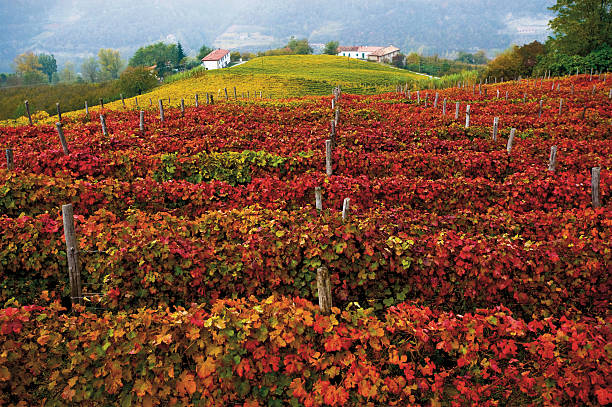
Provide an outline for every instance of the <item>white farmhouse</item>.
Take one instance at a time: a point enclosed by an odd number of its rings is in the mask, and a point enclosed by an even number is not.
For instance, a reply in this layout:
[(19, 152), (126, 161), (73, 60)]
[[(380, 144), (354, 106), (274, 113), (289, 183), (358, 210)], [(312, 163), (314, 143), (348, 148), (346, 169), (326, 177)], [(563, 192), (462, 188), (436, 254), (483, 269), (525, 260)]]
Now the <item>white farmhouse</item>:
[(226, 67), (230, 62), (230, 51), (223, 49), (218, 49), (213, 51), (202, 59), (202, 65), (208, 70), (216, 69), (220, 69)]
[(392, 46), (385, 47), (375, 46), (340, 46), (337, 50), (337, 55), (364, 60), (369, 60), (379, 62), (391, 62), (392, 58), (399, 53), (399, 48)]

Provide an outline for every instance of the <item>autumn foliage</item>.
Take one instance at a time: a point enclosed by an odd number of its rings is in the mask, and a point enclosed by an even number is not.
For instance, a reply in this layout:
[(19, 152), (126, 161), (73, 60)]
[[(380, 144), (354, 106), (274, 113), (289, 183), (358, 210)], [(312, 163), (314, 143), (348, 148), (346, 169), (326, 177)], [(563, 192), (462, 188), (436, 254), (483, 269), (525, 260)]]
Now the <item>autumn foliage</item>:
[[(332, 176), (325, 176), (325, 145), (332, 116), (329, 97), (233, 102), (167, 110), (163, 124), (154, 110), (146, 111), (145, 131), (140, 133), (137, 109), (104, 110), (110, 136), (101, 133), (98, 113), (63, 119), (71, 154), (64, 156), (53, 126), (0, 127), (2, 148), (14, 149), (15, 170), (0, 169), (0, 405), (309, 405), (603, 405), (611, 403), (610, 370), (612, 333), (609, 303), (612, 229), (610, 194), (612, 160), (610, 80), (589, 75), (545, 81), (536, 80), (472, 87), (421, 91), (419, 105), (413, 92), (366, 96), (342, 94)], [(84, 291), (96, 293), (86, 305), (67, 309), (69, 291), (60, 207), (73, 202)], [(334, 306), (331, 315), (322, 315), (316, 306), (316, 269), (324, 264), (330, 271)], [(591, 167), (601, 167), (601, 208), (591, 205)], [(343, 222), (339, 212), (345, 197), (351, 198), (351, 219)], [(314, 187), (323, 188), (323, 211), (314, 209)], [(550, 146), (558, 146), (556, 169), (548, 172)], [(499, 135), (492, 141), (493, 117), (500, 117)], [(511, 152), (506, 151), (511, 127), (517, 129)], [(470, 128), (465, 128), (465, 104), (471, 104)], [(460, 119), (454, 120), (455, 101), (460, 103)]]

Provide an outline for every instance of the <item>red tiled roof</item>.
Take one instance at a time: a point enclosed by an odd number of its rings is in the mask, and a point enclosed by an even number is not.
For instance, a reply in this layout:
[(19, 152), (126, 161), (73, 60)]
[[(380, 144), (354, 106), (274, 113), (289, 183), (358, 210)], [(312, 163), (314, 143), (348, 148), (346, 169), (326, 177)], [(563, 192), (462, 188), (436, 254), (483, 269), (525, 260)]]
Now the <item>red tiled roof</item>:
[(222, 59), (225, 55), (229, 54), (229, 50), (222, 49), (218, 49), (213, 51), (203, 58), (202, 57), (202, 61), (218, 61)]
[(337, 48), (338, 52), (364, 52), (371, 53), (383, 48), (384, 47), (374, 46), (341, 46)]
[(381, 48), (373, 52), (372, 53), (371, 55), (380, 57), (399, 51), (399, 48), (393, 46), (389, 46), (387, 47)]

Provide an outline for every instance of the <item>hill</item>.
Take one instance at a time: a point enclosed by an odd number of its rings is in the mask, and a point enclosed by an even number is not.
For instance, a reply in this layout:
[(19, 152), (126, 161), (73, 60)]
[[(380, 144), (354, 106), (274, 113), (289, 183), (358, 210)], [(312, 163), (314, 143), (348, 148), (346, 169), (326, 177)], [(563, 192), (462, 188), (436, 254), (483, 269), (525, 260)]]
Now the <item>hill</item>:
[[(397, 84), (412, 84), (412, 86), (428, 80), (426, 76), (380, 64), (328, 55), (291, 55), (287, 56), (277, 56), (259, 57), (240, 65), (227, 69), (207, 71), (199, 68), (167, 79), (167, 83), (149, 93), (138, 96), (139, 106), (157, 106), (157, 99), (170, 99), (171, 106), (179, 106), (181, 97), (185, 99), (185, 105), (193, 105), (195, 101), (194, 97), (197, 92), (203, 102), (206, 93), (212, 94), (216, 101), (225, 97), (224, 89), (227, 88), (229, 96), (233, 98), (235, 86), (238, 98), (248, 97), (283, 98), (330, 94), (333, 87), (339, 85), (347, 92), (355, 94), (372, 94), (395, 90)], [(118, 100), (104, 106), (113, 109), (122, 108), (122, 102)], [(135, 98), (125, 99), (126, 107), (131, 108), (136, 106)], [(98, 99), (88, 100), (90, 107), (98, 103)], [(54, 102), (49, 113), (53, 115), (55, 107)], [(77, 106), (83, 106), (85, 98)], [(22, 104), (21, 99), (13, 103)], [(35, 99), (31, 105), (37, 106)]]
[(73, 0), (20, 0), (15, 2), (3, 1), (0, 10), (0, 71), (8, 71), (14, 56), (27, 50), (53, 53), (61, 65), (69, 59), (79, 65), (84, 58), (96, 54), (100, 48), (117, 48), (127, 60), (139, 46), (158, 41), (179, 41), (193, 56), (202, 44), (250, 51), (274, 48), (285, 43), (290, 36), (305, 37), (315, 44), (335, 40), (348, 45), (355, 44), (387, 45), (391, 42), (406, 52), (417, 51), (444, 56), (459, 50), (505, 49), (512, 43), (523, 43), (547, 38), (546, 24), (551, 14), (546, 8), (555, 2), (551, 0), (536, 1), (524, 0), (505, 2), (489, 0), (436, 0), (432, 1), (396, 0), (358, 2), (351, 0), (339, 0), (335, 2), (316, 0), (306, 2), (294, 0), (235, 0), (220, 2), (209, 0), (179, 0), (170, 2), (163, 0), (91, 0), (78, 2)]

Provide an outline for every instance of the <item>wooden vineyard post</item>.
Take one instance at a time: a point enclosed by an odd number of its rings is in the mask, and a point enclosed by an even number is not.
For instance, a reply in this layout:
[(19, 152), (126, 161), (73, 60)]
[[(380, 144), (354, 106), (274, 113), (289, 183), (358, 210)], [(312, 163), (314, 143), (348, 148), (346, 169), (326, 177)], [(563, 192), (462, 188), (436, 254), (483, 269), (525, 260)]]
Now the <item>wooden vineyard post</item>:
[(209, 93), (206, 93), (206, 103), (207, 105), (210, 104), (210, 97)]
[(184, 116), (185, 112), (185, 107), (184, 98), (181, 98), (181, 116)]
[(445, 116), (446, 114), (446, 110), (447, 98), (444, 98), (443, 102), (442, 115)]
[(507, 153), (510, 154), (512, 147), (513, 142), (515, 135), (516, 129), (514, 128), (512, 128), (507, 143)]
[(332, 143), (332, 147), (335, 147), (336, 145), (336, 124), (335, 120), (332, 119), (331, 122), (331, 132), (330, 139)]
[(505, 99), (507, 102), (508, 98), (508, 91), (506, 91), (505, 95)]
[(82, 291), (80, 273), (78, 258), (78, 243), (75, 233), (73, 207), (71, 203), (66, 205), (62, 205), (62, 213), (65, 239), (67, 248), (66, 252), (67, 256), (70, 286), (71, 296), (71, 301), (73, 304), (77, 303), (82, 304)]
[(342, 217), (343, 222), (345, 222), (347, 221), (349, 217), (350, 203), (350, 198), (345, 198), (343, 202)]
[(236, 87), (233, 87), (234, 94), (234, 98), (236, 101), (237, 97), (237, 92)]
[(229, 98), (228, 93), (227, 91), (227, 88), (224, 88), (226, 102)]
[(460, 104), (460, 102), (456, 102), (455, 116), (455, 120), (458, 120), (459, 116)]
[(332, 144), (331, 140), (327, 140), (325, 141), (326, 151), (326, 172), (327, 176), (331, 176), (332, 174)]
[(135, 107), (138, 107), (138, 98), (136, 95), (134, 98)]
[(150, 102), (150, 108), (152, 105), (152, 98), (149, 98)]
[(494, 117), (493, 128), (493, 135), (492, 137), (494, 142), (497, 141), (498, 128), (499, 122), (499, 117)]
[(331, 282), (328, 270), (326, 266), (322, 266), (317, 269), (317, 283), (319, 306), (320, 309), (323, 314), (327, 315), (331, 313), (332, 304), (331, 287)]
[(470, 106), (469, 103), (466, 107), (466, 115), (465, 128), (469, 128), (470, 120)]
[(104, 103), (102, 98), (99, 99), (101, 109), (104, 109)]
[(551, 146), (549, 161), (548, 171), (555, 171), (556, 165), (557, 146), (555, 145), (556, 146)]
[(561, 97), (559, 105), (559, 110), (558, 115), (561, 116), (562, 114), (563, 103), (563, 99)]
[(61, 114), (61, 111), (60, 104), (58, 101), (56, 104), (56, 108), (58, 116), (58, 120), (60, 123), (62, 118)]
[(198, 95), (196, 92), (194, 99), (195, 97), (195, 107), (198, 108), (199, 106)]
[(319, 186), (315, 187), (315, 206), (318, 211), (321, 211), (322, 209), (322, 194), (321, 187), (317, 187)]
[(594, 208), (601, 208), (600, 191), (600, 173), (601, 167), (593, 167), (591, 173), (592, 177), (591, 181), (592, 203)]
[(336, 109), (335, 108), (335, 98), (332, 98), (331, 103), (332, 110)]
[(543, 110), (543, 101), (544, 100), (540, 99), (539, 106), (538, 118), (542, 118), (541, 117)]
[(14, 161), (13, 150), (9, 148), (5, 150), (6, 159), (7, 163), (7, 170), (12, 171), (14, 168)]
[(417, 105), (420, 105), (420, 90), (417, 90)]
[(57, 122), (56, 124), (56, 128), (59, 136), (61, 145), (62, 145), (63, 151), (65, 155), (69, 155), (69, 151), (64, 135), (61, 122)]
[(435, 95), (434, 103), (433, 107), (436, 108), (437, 108), (439, 97), (439, 95), (437, 91)]
[(88, 103), (89, 102), (85, 101), (85, 110), (87, 119), (89, 120), (89, 112)]
[(144, 114), (144, 110), (140, 110), (140, 115), (139, 128), (140, 132), (144, 134), (144, 119), (145, 121)]
[(592, 92), (592, 96), (595, 96), (596, 90), (596, 85), (593, 85)]
[(335, 112), (335, 118), (334, 116), (335, 125), (337, 128), (339, 121), (339, 117), (340, 113), (339, 106), (337, 106)]
[(609, 95), (608, 93), (609, 99), (612, 99), (612, 87), (609, 91)]
[(29, 103), (29, 101), (27, 100), (23, 103), (25, 104), (26, 112), (28, 117), (29, 123), (30, 126), (34, 125), (33, 124), (30, 112)]
[(102, 114), (100, 114), (100, 119), (103, 135), (107, 137), (109, 136), (106, 124), (104, 115)]
[(214, 97), (211, 93), (210, 98), (210, 104), (213, 105), (214, 105)]
[(160, 121), (163, 122), (164, 122), (164, 110), (163, 103), (162, 99), (159, 99), (159, 103)]

